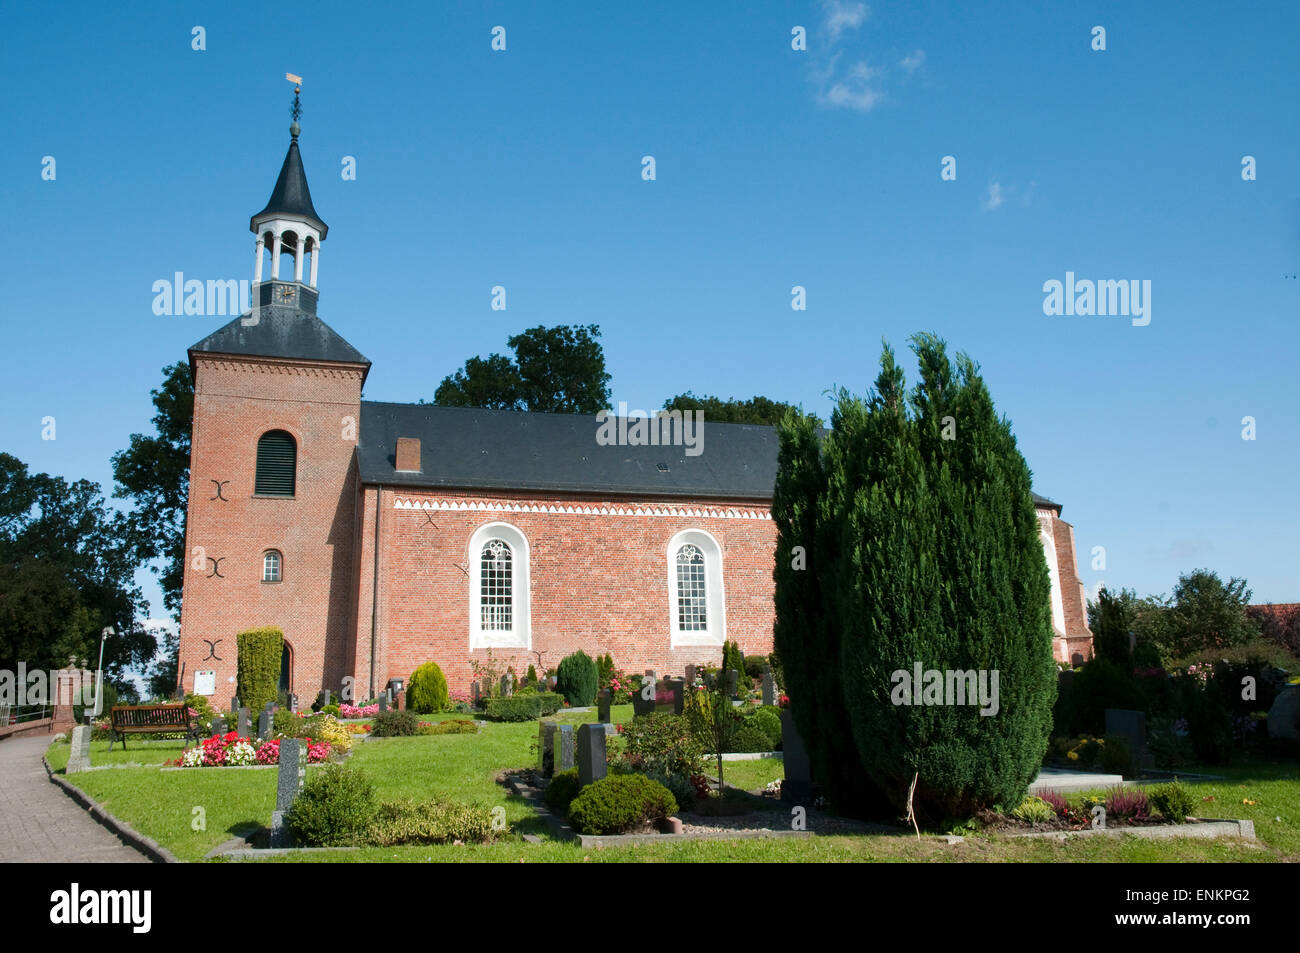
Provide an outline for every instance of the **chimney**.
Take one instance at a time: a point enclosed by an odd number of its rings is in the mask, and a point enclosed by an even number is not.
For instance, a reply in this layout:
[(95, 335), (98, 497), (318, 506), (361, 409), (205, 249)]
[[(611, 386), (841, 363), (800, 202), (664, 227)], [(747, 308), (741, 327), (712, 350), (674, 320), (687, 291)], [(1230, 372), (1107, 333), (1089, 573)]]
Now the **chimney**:
[(421, 448), (420, 439), (415, 437), (399, 437), (397, 440), (395, 456), (395, 469), (399, 472), (421, 472)]

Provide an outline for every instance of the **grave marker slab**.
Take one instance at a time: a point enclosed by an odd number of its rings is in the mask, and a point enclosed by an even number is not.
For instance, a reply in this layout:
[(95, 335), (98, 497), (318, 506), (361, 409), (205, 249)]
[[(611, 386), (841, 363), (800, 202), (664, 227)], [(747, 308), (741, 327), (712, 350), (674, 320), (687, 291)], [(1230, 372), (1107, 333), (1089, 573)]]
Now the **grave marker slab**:
[(80, 772), (90, 768), (90, 753), (91, 727), (84, 725), (78, 725), (72, 728), (70, 743), (71, 748), (66, 768), (66, 775)]
[(576, 742), (574, 729), (572, 725), (559, 725), (556, 732), (554, 742), (554, 769), (556, 773), (570, 769), (576, 766)]
[(215, 736), (224, 736), (228, 730), (227, 722), (223, 715), (217, 714), (212, 721), (212, 731)]
[(540, 721), (539, 726), (539, 739), (538, 743), (539, 759), (539, 770), (543, 776), (548, 777), (552, 776), (554, 772), (554, 738), (558, 723), (554, 721)]
[(577, 762), (580, 786), (584, 786), (605, 777), (607, 772), (606, 735), (603, 725), (597, 724), (582, 724), (577, 731)]
[(739, 678), (739, 673), (734, 669), (728, 669), (726, 672), (726, 691), (728, 695), (734, 698), (738, 694)]
[(276, 808), (272, 816), (271, 847), (289, 847), (292, 841), (285, 818), (302, 788), (305, 771), (306, 758), (299, 739), (283, 739), (280, 744), (279, 765), (276, 799)]
[(1143, 769), (1153, 766), (1154, 761), (1147, 747), (1146, 734), (1145, 713), (1141, 711), (1113, 709), (1105, 709), (1105, 733), (1123, 737), (1127, 742), (1135, 767)]
[(240, 737), (246, 739), (250, 737), (250, 726), (249, 709), (241, 707), (237, 709), (237, 730)]
[(598, 722), (603, 723), (609, 723), (611, 719), (610, 715), (611, 699), (611, 695), (608, 689), (599, 691), (597, 696), (598, 714)]
[(264, 741), (270, 739), (272, 722), (270, 712), (264, 710), (259, 714), (258, 725), (258, 739)]
[(783, 760), (785, 779), (782, 786), (782, 800), (807, 807), (811, 806), (812, 792), (812, 779), (810, 762), (805, 745), (795, 725), (790, 709), (786, 708), (781, 711)]
[(765, 671), (762, 680), (762, 705), (776, 705), (775, 679), (771, 671)]

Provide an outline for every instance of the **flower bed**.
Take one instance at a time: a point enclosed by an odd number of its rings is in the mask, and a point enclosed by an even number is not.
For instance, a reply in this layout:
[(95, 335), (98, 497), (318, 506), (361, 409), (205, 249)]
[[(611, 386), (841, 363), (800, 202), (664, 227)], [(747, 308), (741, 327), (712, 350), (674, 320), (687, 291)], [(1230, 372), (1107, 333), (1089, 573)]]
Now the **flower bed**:
[[(214, 735), (197, 746), (184, 751), (180, 757), (165, 762), (165, 766), (176, 767), (234, 767), (255, 765), (276, 765), (279, 761), (280, 739), (274, 739), (259, 743), (240, 737), (237, 732), (230, 732), (223, 736)], [(321, 763), (329, 760), (332, 746), (327, 742), (314, 742), (309, 738), (304, 740), (307, 746), (308, 763)]]
[(340, 717), (346, 719), (358, 719), (375, 717), (379, 711), (378, 702), (363, 706), (357, 706), (345, 703), (339, 705)]

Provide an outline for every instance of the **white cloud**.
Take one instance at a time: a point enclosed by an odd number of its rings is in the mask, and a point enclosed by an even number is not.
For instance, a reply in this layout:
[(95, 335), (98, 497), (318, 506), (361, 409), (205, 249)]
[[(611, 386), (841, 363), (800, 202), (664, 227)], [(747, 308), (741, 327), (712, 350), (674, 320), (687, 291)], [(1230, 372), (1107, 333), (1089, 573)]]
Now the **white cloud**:
[(868, 66), (864, 60), (853, 65), (844, 77), (833, 82), (820, 95), (820, 100), (826, 105), (837, 108), (848, 108), (860, 111), (869, 111), (883, 99), (884, 94), (875, 81), (881, 76), (881, 70)]
[(825, 12), (824, 26), (830, 37), (832, 43), (838, 41), (840, 34), (847, 29), (855, 29), (861, 25), (868, 13), (868, 7), (863, 3), (847, 3), (840, 0), (823, 0), (822, 6)]
[(995, 210), (1003, 205), (1005, 201), (1001, 184), (996, 181), (990, 181), (985, 198), (982, 200), (981, 205), (984, 211), (991, 211)]
[(898, 65), (910, 76), (923, 65), (925, 58), (925, 54), (923, 50), (917, 49), (914, 53), (901, 59)]

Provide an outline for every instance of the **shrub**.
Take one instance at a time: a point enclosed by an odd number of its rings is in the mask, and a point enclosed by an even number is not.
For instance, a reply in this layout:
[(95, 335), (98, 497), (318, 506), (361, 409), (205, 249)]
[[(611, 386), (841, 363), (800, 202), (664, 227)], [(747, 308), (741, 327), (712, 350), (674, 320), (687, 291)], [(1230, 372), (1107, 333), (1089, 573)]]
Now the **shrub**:
[(1149, 806), (1172, 823), (1183, 823), (1195, 808), (1195, 799), (1176, 777), (1173, 781), (1150, 788), (1147, 793)]
[(752, 679), (761, 679), (768, 667), (767, 657), (759, 655), (743, 656), (743, 671), (744, 675)]
[(781, 742), (782, 736), (780, 716), (774, 712), (771, 706), (755, 710), (748, 718), (748, 724), (756, 727), (766, 733), (769, 743), (769, 747), (761, 750), (769, 751), (778, 749)]
[(513, 722), (533, 720), (554, 714), (562, 707), (563, 697), (555, 693), (531, 693), (487, 700), (485, 708), (487, 718), (498, 721)]
[(596, 663), (580, 650), (562, 659), (557, 670), (556, 692), (564, 696), (572, 706), (589, 706), (594, 703), (598, 682), (598, 673)]
[(443, 801), (416, 802), (405, 800), (384, 803), (376, 811), (367, 829), (365, 841), (378, 846), (392, 846), (406, 844), (488, 843), (494, 840), (499, 832), (493, 830), (491, 815), (484, 809)]
[(415, 669), (410, 676), (406, 694), (406, 701), (409, 709), (419, 713), (430, 713), (441, 712), (449, 707), (449, 700), (446, 678), (436, 662), (428, 661)]
[(631, 774), (627, 775), (610, 775), (587, 786), (570, 802), (568, 818), (574, 829), (583, 834), (617, 834), (639, 829), (677, 812), (678, 806), (671, 792), (661, 784), (643, 775)]
[(673, 796), (679, 807), (683, 809), (695, 802), (697, 798), (697, 791), (692, 777), (676, 774), (671, 774), (661, 771), (651, 771), (646, 773), (646, 777), (663, 785)]
[(284, 646), (283, 632), (277, 627), (265, 627), (238, 633), (237, 638), (237, 664), (236, 693), (242, 704), (252, 712), (262, 711), (266, 704), (277, 700), (282, 657)]
[(1108, 791), (1103, 803), (1108, 818), (1115, 818), (1139, 820), (1146, 820), (1149, 816), (1149, 807), (1147, 795), (1142, 789), (1132, 788), (1114, 788)]
[(526, 683), (515, 691), (515, 695), (521, 695), (538, 694), (538, 687), (534, 684)]
[(784, 670), (780, 658), (775, 650), (766, 657), (773, 674), (779, 692), (784, 691), (785, 683)]
[(361, 771), (344, 765), (330, 764), (310, 776), (286, 817), (286, 821), (297, 843), (302, 846), (347, 846), (361, 842), (376, 812), (373, 787), (369, 780)]
[(740, 753), (768, 752), (772, 750), (772, 743), (770, 737), (760, 725), (753, 724), (751, 719), (743, 723), (730, 742), (730, 751)]
[(1011, 816), (1017, 819), (1031, 823), (1045, 823), (1054, 819), (1058, 813), (1053, 804), (1041, 797), (1029, 796), (1017, 807), (1011, 811)]
[(420, 733), (420, 722), (413, 712), (407, 711), (389, 710), (378, 715), (373, 721), (370, 734), (375, 737), (387, 737), (412, 736)]
[(272, 723), (273, 731), (277, 736), (302, 739), (309, 738), (314, 742), (328, 742), (331, 748), (340, 752), (347, 751), (351, 746), (351, 733), (333, 717), (323, 712), (316, 713), (309, 716), (299, 716), (285, 709), (280, 709), (274, 714)]
[(746, 673), (745, 664), (745, 657), (737, 642), (727, 640), (724, 644), (722, 667), (723, 677), (723, 687), (725, 687), (725, 671), (735, 669), (743, 680)]
[(566, 816), (571, 802), (577, 795), (581, 788), (577, 769), (573, 768), (555, 774), (551, 779), (545, 791), (544, 800), (549, 810), (560, 816)]
[(1055, 815), (1059, 817), (1064, 817), (1068, 816), (1070, 809), (1067, 798), (1061, 793), (1051, 789), (1041, 791), (1039, 797), (1052, 808)]
[(474, 721), (461, 719), (450, 719), (437, 723), (421, 723), (417, 734), (426, 735), (478, 733), (478, 726)]
[(623, 763), (633, 771), (690, 777), (698, 772), (703, 749), (686, 716), (657, 712), (637, 719), (623, 726)]
[(1100, 767), (1104, 772), (1130, 776), (1136, 773), (1136, 768), (1128, 742), (1123, 736), (1107, 735), (1102, 740), (1098, 761)]
[(524, 680), (524, 686), (536, 686), (538, 679), (535, 666), (529, 663)]
[(1067, 731), (1072, 734), (1090, 733), (1099, 734), (1105, 729), (1105, 710), (1109, 708), (1135, 710), (1146, 710), (1146, 700), (1131, 672), (1125, 667), (1104, 658), (1095, 658), (1076, 670), (1072, 680), (1066, 710), (1061, 713)]

